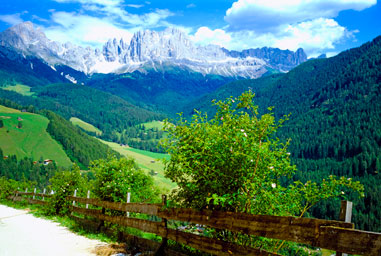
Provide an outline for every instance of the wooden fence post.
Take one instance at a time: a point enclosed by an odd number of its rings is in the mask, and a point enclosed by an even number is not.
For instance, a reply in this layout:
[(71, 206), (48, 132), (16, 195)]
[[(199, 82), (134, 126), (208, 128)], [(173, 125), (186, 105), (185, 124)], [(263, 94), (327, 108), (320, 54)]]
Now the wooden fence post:
[[(87, 195), (88, 200), (90, 197), (90, 190), (88, 190)], [(86, 204), (86, 209), (88, 209), (88, 204)]]
[[(130, 198), (131, 194), (129, 191), (127, 194), (126, 203), (130, 203)], [(127, 211), (126, 216), (129, 217), (129, 212), (128, 213)]]
[(34, 190), (33, 199), (35, 199), (36, 189), (35, 187)]
[[(74, 197), (76, 197), (77, 191), (77, 189), (75, 189), (74, 193)], [(75, 206), (75, 200), (73, 200), (73, 206)]]
[[(44, 195), (46, 192), (46, 188), (44, 188), (43, 193)], [(42, 199), (44, 202), (45, 197), (43, 195)]]
[[(167, 245), (167, 236), (168, 232), (167, 227), (167, 220), (166, 218), (162, 218), (162, 223), (163, 227), (167, 230), (167, 233), (165, 237), (162, 237), (162, 242), (158, 249), (156, 251), (154, 255), (156, 256), (165, 255), (165, 248)], [(167, 197), (166, 195), (162, 195), (162, 206), (167, 206)]]
[[(352, 215), (352, 211), (353, 203), (349, 201), (343, 201), (345, 200), (341, 201), (341, 205), (339, 217), (339, 220), (342, 221), (350, 223), (351, 221)], [(345, 253), (337, 252), (336, 255), (339, 256), (347, 256), (347, 254)]]

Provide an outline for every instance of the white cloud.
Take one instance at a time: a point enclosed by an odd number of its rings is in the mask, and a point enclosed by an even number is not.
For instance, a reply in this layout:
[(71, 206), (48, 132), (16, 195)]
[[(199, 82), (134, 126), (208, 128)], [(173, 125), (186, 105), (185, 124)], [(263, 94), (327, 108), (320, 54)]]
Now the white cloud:
[(138, 25), (147, 28), (152, 28), (157, 27), (166, 26), (169, 24), (164, 21), (167, 17), (173, 16), (174, 14), (168, 10), (164, 9), (157, 9), (153, 12), (147, 13), (140, 15), (133, 14), (127, 13), (121, 14), (120, 17), (123, 21), (127, 22), (132, 25)]
[(185, 7), (188, 8), (194, 8), (197, 6), (193, 3), (189, 4)]
[(1, 15), (0, 16), (0, 20), (10, 25), (16, 25), (23, 22), (23, 20), (20, 16), (22, 15), (19, 13), (15, 13), (17, 14)]
[(315, 55), (326, 51), (334, 52), (336, 45), (349, 38), (354, 38), (355, 31), (350, 31), (336, 22), (334, 19), (341, 11), (350, 9), (360, 11), (372, 6), (378, 2), (376, 0), (288, 0), (238, 0), (226, 11), (225, 20), (228, 24), (225, 30), (231, 35), (232, 39), (229, 45), (232, 48), (239, 49), (268, 46), (286, 49), (295, 50), (300, 47), (304, 49), (308, 55)]
[(134, 32), (141, 29), (150, 29), (160, 27), (171, 26), (165, 19), (175, 14), (166, 9), (154, 9), (147, 13), (139, 14), (134, 14), (126, 11), (125, 7), (139, 8), (145, 5), (128, 4), (124, 4), (124, 0), (55, 0), (56, 2), (65, 3), (71, 3), (73, 2), (82, 4), (80, 12), (57, 12), (53, 11), (51, 18), (55, 25), (46, 28), (46, 32), (47, 36), (54, 40), (62, 42), (70, 41), (83, 46), (90, 46), (101, 47), (109, 38), (122, 38), (127, 42), (129, 42)]
[(218, 29), (212, 30), (207, 27), (200, 27), (197, 31), (191, 38), (195, 43), (203, 45), (213, 44), (218, 45), (222, 47), (226, 47), (230, 42), (231, 40), (231, 36), (221, 29)]
[(133, 8), (138, 8), (136, 9), (144, 7), (144, 5), (140, 4), (141, 5), (135, 4), (127, 4), (126, 6)]
[(75, 2), (83, 4), (96, 4), (106, 6), (114, 6), (119, 5), (124, 2), (122, 1), (124, 0), (53, 0), (60, 3), (75, 3)]
[(320, 52), (323, 50), (331, 50), (335, 48), (335, 44), (346, 38), (351, 37), (352, 33), (345, 28), (339, 25), (336, 21), (332, 19), (319, 18), (313, 20), (300, 23), (293, 26), (291, 25), (285, 28), (280, 38), (276, 39), (273, 45), (276, 47), (286, 49), (290, 49), (294, 50), (298, 48), (302, 48), (306, 51), (310, 53), (310, 55), (316, 54), (316, 51), (320, 50)]
[(240, 31), (227, 31), (220, 29), (211, 30), (209, 27), (200, 27), (197, 31), (191, 38), (196, 43), (204, 45), (211, 44), (216, 44), (231, 50), (236, 50), (240, 51), (244, 49), (263, 47), (273, 47), (283, 49), (287, 49), (295, 51), (299, 48), (303, 48), (306, 52), (308, 56), (316, 56), (326, 52), (334, 52), (335, 46), (343, 40), (348, 38), (352, 38), (355, 31), (349, 31), (344, 27), (340, 26), (336, 21), (332, 19), (319, 18), (313, 20), (299, 23), (292, 25), (283, 26), (275, 33), (258, 33), (255, 31), (244, 30)]
[(82, 46), (92, 46), (100, 48), (109, 38), (116, 38), (118, 39), (123, 38), (124, 41), (129, 42), (133, 34), (129, 31), (114, 25), (113, 22), (106, 19), (101, 19), (94, 17), (72, 13), (62, 12), (57, 12), (52, 15), (52, 19), (57, 25), (45, 28), (44, 30), (48, 38), (64, 43), (69, 41)]
[(336, 17), (340, 11), (352, 9), (359, 11), (369, 7), (377, 3), (377, 0), (286, 0), (274, 0), (270, 1), (266, 0), (237, 0), (226, 12), (225, 21), (227, 21), (231, 30), (239, 30), (243, 29), (252, 30), (259, 32), (266, 32), (275, 30), (280, 26), (286, 24), (292, 24), (320, 18), (329, 18)]

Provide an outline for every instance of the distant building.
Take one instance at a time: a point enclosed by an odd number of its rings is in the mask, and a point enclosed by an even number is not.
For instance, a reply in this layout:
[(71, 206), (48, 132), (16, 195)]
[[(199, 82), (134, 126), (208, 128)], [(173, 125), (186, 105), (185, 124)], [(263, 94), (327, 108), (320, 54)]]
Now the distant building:
[(8, 159), (8, 156), (3, 156), (3, 159)]
[(47, 164), (53, 163), (53, 160), (47, 159), (43, 161), (44, 166), (45, 165), (49, 165)]

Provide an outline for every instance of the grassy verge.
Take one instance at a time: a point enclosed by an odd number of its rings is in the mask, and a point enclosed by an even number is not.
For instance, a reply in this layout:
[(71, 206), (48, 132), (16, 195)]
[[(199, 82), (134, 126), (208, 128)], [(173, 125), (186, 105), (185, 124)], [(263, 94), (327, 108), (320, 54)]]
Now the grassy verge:
[(90, 239), (94, 239), (99, 240), (103, 242), (110, 243), (116, 242), (117, 238), (108, 236), (101, 232), (95, 233), (87, 229), (80, 225), (73, 219), (69, 216), (65, 216), (50, 215), (46, 214), (46, 211), (43, 206), (37, 205), (31, 205), (25, 202), (27, 201), (16, 202), (8, 200), (0, 200), (0, 204), (17, 209), (24, 210), (28, 210), (30, 214), (36, 217), (41, 218), (59, 223), (62, 226), (67, 227), (71, 231), (79, 235), (86, 237)]

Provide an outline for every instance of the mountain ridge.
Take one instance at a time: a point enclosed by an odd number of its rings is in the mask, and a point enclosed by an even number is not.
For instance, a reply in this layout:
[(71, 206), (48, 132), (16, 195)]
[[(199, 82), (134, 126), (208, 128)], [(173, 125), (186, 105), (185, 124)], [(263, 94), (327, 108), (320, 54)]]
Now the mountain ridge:
[(212, 74), (230, 77), (259, 78), (270, 69), (275, 69), (279, 72), (286, 72), (308, 59), (302, 48), (295, 52), (273, 48), (250, 49), (240, 52), (227, 50), (216, 45), (196, 46), (185, 33), (175, 28), (168, 28), (159, 32), (147, 30), (136, 32), (129, 43), (123, 40), (111, 39), (100, 49), (84, 48), (68, 42), (63, 44), (48, 39), (40, 28), (35, 28), (32, 22), (23, 22), (0, 33), (0, 45), (17, 49), (22, 52), (24, 56), (31, 55), (43, 59), (54, 69), (56, 65), (65, 65), (89, 75), (95, 73), (130, 73), (134, 71), (144, 71), (145, 67), (149, 66), (156, 70), (158, 66), (162, 69), (163, 65), (170, 64), (179, 67), (186, 67), (203, 74)]

